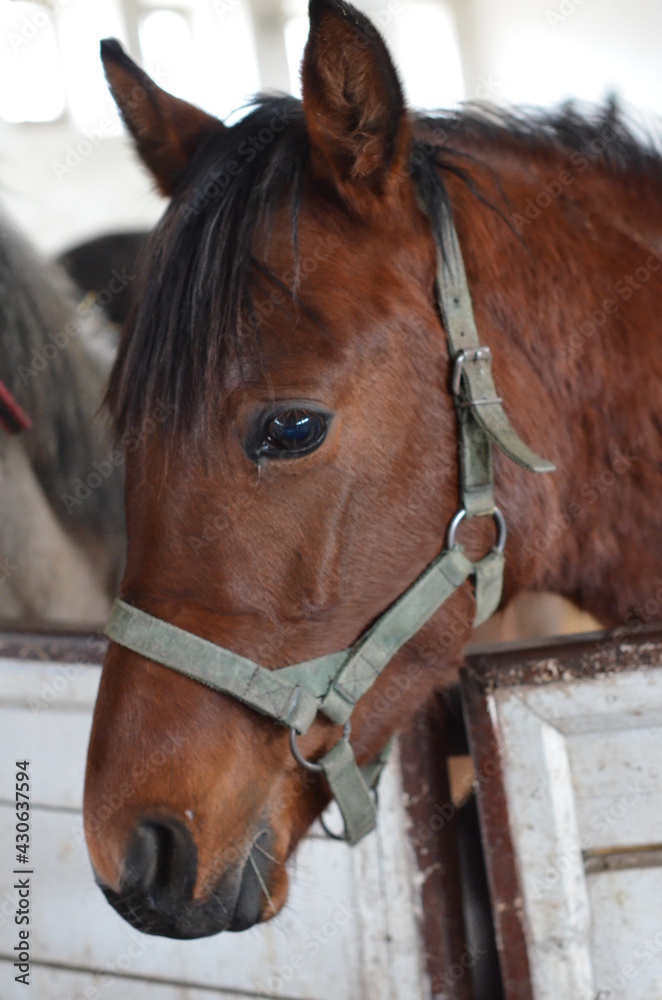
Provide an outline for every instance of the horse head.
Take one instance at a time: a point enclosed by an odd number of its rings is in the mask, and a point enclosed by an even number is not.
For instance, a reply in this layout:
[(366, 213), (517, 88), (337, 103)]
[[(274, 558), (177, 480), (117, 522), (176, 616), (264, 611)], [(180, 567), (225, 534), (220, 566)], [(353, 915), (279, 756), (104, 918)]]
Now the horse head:
[[(303, 99), (264, 98), (232, 128), (160, 90), (114, 43), (104, 43), (103, 57), (110, 86), (140, 155), (171, 202), (145, 256), (142, 290), (111, 377), (109, 400), (119, 432), (128, 443), (126, 459), (128, 551), (122, 594), (125, 603), (272, 671), (350, 648), (438, 554), (458, 503), (457, 428), (450, 387), (451, 365), (435, 293), (437, 250), (416, 179), (429, 165), (433, 144), (415, 134), (394, 66), (380, 35), (364, 17), (341, 0), (311, 0), (309, 36), (302, 67)], [(291, 752), (288, 730), (269, 717), (119, 643), (111, 643), (103, 670), (88, 757), (84, 814), (88, 846), (98, 880), (115, 908), (141, 930), (183, 938), (248, 927), (277, 913), (287, 898), (286, 860), (331, 797), (325, 777), (303, 768)], [(474, 620), (474, 595), (468, 583), (456, 592), (393, 658), (353, 712), (351, 746), (359, 765), (370, 763), (431, 691), (451, 676)], [(320, 714), (296, 743), (302, 758), (316, 762), (341, 741), (342, 725)], [(485, 518), (470, 533), (478, 551), (492, 544), (492, 523)]]

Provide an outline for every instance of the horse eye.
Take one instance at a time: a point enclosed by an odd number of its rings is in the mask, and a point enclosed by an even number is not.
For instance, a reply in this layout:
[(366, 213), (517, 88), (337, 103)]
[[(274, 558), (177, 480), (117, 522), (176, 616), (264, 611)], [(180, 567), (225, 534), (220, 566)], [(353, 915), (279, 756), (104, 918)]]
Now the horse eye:
[(266, 424), (259, 452), (260, 457), (296, 457), (312, 451), (322, 443), (326, 435), (327, 427), (327, 419), (323, 414), (314, 411), (292, 408), (278, 413), (270, 418)]

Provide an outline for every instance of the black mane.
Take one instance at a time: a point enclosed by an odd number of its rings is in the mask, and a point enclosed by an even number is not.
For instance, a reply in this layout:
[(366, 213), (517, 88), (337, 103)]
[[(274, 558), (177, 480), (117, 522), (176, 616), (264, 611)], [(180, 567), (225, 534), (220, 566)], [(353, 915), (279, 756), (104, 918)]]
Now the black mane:
[[(214, 402), (215, 376), (230, 343), (236, 350), (250, 349), (252, 328), (251, 283), (257, 271), (253, 253), (256, 232), (277, 206), (286, 205), (291, 209), (293, 245), (296, 253), (297, 218), (310, 150), (301, 101), (290, 97), (262, 96), (255, 100), (254, 110), (226, 132), (214, 135), (200, 148), (181, 181), (176, 196), (152, 235), (143, 264), (142, 286), (111, 377), (107, 396), (119, 434), (138, 428), (157, 406), (164, 405), (176, 413), (168, 428), (191, 427), (208, 415)], [(611, 103), (602, 110), (586, 115), (571, 104), (554, 113), (502, 111), (488, 106), (475, 106), (433, 117), (416, 115), (410, 165), (434, 224), (448, 204), (443, 172), (458, 174), (472, 187), (466, 163), (479, 161), (475, 149), (509, 141), (527, 152), (587, 152), (608, 171), (649, 175), (662, 182), (662, 159), (651, 142), (638, 140)]]
[(255, 234), (259, 225), (277, 205), (286, 202), (292, 206), (294, 238), (302, 177), (310, 153), (300, 101), (285, 97), (258, 98), (255, 109), (226, 132), (212, 136), (197, 152), (178, 188), (177, 194), (153, 233), (145, 257), (137, 303), (112, 373), (107, 396), (119, 433), (141, 423), (160, 402), (175, 412), (168, 426), (191, 425), (193, 415), (209, 407), (215, 381), (210, 377), (221, 362), (229, 338), (236, 343), (246, 342), (245, 331), (251, 326), (250, 282)]
[(662, 179), (662, 160), (659, 145), (644, 127), (639, 128), (624, 119), (615, 101), (611, 99), (604, 107), (582, 106), (575, 102), (568, 102), (559, 109), (545, 111), (534, 108), (503, 109), (489, 104), (468, 104), (460, 110), (423, 118), (427, 126), (440, 131), (441, 142), (453, 141), (452, 136), (460, 136), (462, 143), (474, 145), (503, 144), (505, 138), (520, 147), (522, 151), (539, 152), (546, 150), (566, 155), (575, 152), (586, 154), (610, 170), (629, 174), (651, 172), (658, 179)]

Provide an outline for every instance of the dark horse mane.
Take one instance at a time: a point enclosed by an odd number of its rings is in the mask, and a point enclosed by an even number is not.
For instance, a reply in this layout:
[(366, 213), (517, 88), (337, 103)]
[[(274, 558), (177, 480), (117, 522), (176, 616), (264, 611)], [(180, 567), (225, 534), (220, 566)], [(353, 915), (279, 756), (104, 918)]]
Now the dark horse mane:
[[(180, 427), (203, 426), (214, 402), (214, 374), (231, 342), (237, 350), (250, 350), (255, 344), (256, 325), (251, 294), (266, 270), (253, 259), (256, 233), (275, 209), (285, 204), (291, 209), (293, 246), (296, 260), (297, 221), (310, 149), (301, 101), (288, 97), (262, 96), (255, 99), (254, 109), (233, 127), (210, 137), (198, 150), (179, 184), (177, 195), (154, 232), (144, 260), (141, 288), (128, 337), (125, 333), (106, 396), (119, 434), (142, 422), (159, 403), (174, 409), (176, 418), (168, 423), (171, 432)], [(505, 111), (481, 104), (433, 116), (416, 115), (408, 168), (421, 191), (433, 223), (439, 233), (441, 215), (450, 205), (444, 174), (458, 175), (484, 204), (497, 211), (509, 226), (508, 208), (492, 171), (491, 197), (486, 197), (467, 168), (471, 163), (486, 167), (478, 150), (496, 147), (523, 155), (535, 153), (554, 159), (585, 151), (605, 170), (632, 182), (645, 176), (662, 184), (662, 156), (650, 138), (638, 138), (612, 102), (600, 110), (583, 112), (572, 103), (555, 112)], [(296, 278), (293, 289), (285, 289), (296, 306)], [(274, 120), (283, 124), (274, 130)]]
[(600, 109), (589, 105), (584, 108), (574, 102), (565, 103), (559, 110), (543, 111), (539, 109), (503, 109), (487, 104), (468, 105), (459, 111), (424, 119), (429, 126), (445, 129), (449, 135), (458, 134), (464, 142), (476, 145), (489, 143), (502, 145), (509, 140), (518, 151), (546, 152), (564, 154), (595, 150), (596, 157), (607, 169), (617, 173), (650, 173), (662, 180), (662, 156), (657, 144), (644, 128), (638, 129), (623, 118), (613, 99)]

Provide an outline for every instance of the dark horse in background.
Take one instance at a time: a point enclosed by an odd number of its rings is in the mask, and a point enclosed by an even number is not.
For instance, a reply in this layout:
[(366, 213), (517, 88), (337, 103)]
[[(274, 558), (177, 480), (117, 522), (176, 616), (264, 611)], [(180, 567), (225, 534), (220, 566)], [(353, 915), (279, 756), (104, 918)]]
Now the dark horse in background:
[[(11, 400), (20, 407), (30, 425), (14, 435), (0, 429), (0, 621), (32, 626), (55, 622), (97, 627), (105, 618), (124, 562), (123, 456), (115, 465), (108, 460), (113, 448), (106, 417), (98, 413), (117, 346), (117, 333), (91, 295), (86, 297), (73, 286), (60, 266), (43, 258), (3, 217), (0, 221), (0, 381)], [(105, 288), (110, 274), (97, 288)]]
[[(409, 112), (384, 41), (365, 18), (341, 0), (310, 0), (310, 34), (303, 61), (303, 99), (265, 98), (232, 129), (161, 90), (112, 42), (102, 49), (109, 83), (140, 154), (171, 203), (150, 244), (137, 311), (126, 331), (108, 391), (118, 435), (162, 405), (174, 416), (127, 458), (128, 559), (121, 591), (126, 602), (273, 669), (349, 647), (437, 555), (458, 502), (457, 437), (448, 350), (434, 291), (436, 251), (429, 219), (419, 205), (417, 180), (425, 173), (439, 202), (452, 206), (482, 339), (493, 351), (496, 383), (513, 424), (558, 471), (538, 478), (496, 455), (496, 497), (509, 525), (504, 603), (522, 590), (558, 592), (613, 627), (641, 614), (661, 618), (662, 506), (662, 366), (657, 327), (662, 305), (662, 162), (655, 151), (638, 142), (612, 111), (587, 119), (574, 111), (535, 117), (472, 109), (431, 118)], [(236, 701), (112, 643), (104, 666), (89, 750), (84, 813), (88, 846), (99, 882), (119, 912), (141, 930), (184, 938), (243, 928), (277, 913), (287, 898), (286, 860), (330, 798), (325, 781), (304, 773), (290, 752), (287, 730)], [(351, 741), (359, 763), (370, 761), (431, 694), (454, 677), (474, 618), (474, 590), (467, 582), (398, 654), (354, 712)], [(298, 742), (302, 755), (313, 761), (335, 746), (341, 729), (319, 718)], [(126, 777), (178, 735), (181, 749), (150, 781), (135, 788)], [(468, 551), (486, 552), (493, 537), (484, 517), (461, 528)], [(391, 703), (381, 693), (404, 677), (401, 698)]]

